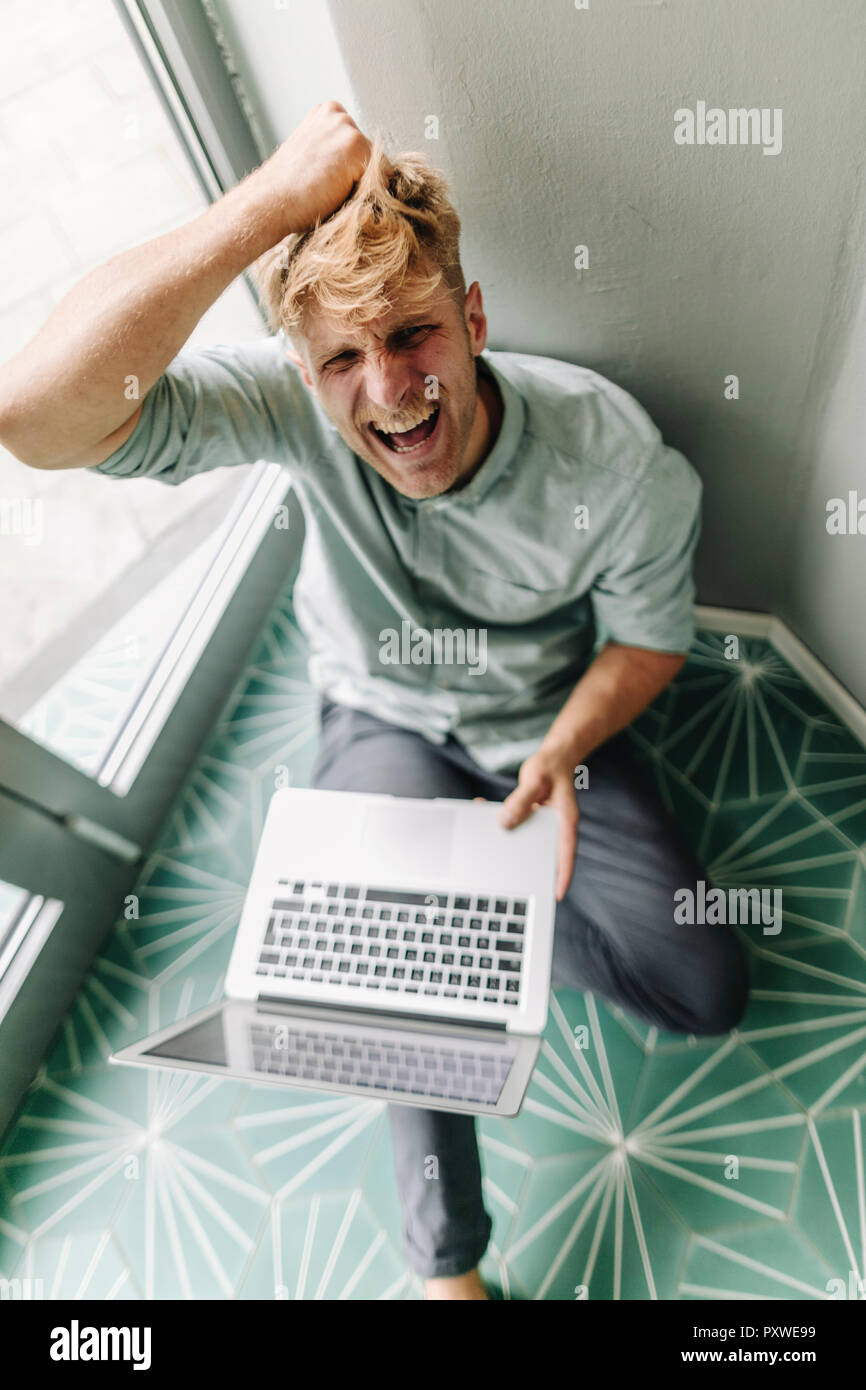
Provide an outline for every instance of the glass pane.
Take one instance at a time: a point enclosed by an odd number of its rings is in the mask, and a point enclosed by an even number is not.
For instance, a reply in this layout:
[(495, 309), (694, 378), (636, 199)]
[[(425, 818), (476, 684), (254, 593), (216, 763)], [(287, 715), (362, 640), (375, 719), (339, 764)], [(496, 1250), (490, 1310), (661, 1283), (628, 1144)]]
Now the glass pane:
[(6, 971), (31, 923), (33, 914), (26, 914), (25, 909), (32, 896), (27, 890), (0, 880), (0, 980)]
[(0, 880), (0, 952), (9, 930), (10, 924), (28, 897), (28, 891)]
[[(255, 464), (202, 473), (177, 488), (151, 480), (115, 480), (76, 469), (51, 472), (27, 468), (0, 447), (0, 716), (88, 772), (94, 769), (212, 558), (218, 527)], [(0, 362), (11, 356), (40, 328), (55, 303), (89, 270), (114, 254), (178, 226), (205, 209), (205, 198), (111, 0), (0, 0), (0, 265)], [(245, 282), (237, 281), (205, 315), (189, 341), (191, 346), (264, 337), (265, 329)]]

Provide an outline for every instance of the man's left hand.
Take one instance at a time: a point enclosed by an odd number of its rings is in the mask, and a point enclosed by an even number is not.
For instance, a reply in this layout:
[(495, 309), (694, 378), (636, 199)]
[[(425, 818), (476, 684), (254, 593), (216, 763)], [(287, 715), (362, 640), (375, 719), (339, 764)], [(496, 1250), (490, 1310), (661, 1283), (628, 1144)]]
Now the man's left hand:
[(556, 891), (557, 902), (564, 897), (570, 882), (575, 860), (579, 814), (575, 793), (573, 760), (561, 754), (540, 749), (523, 763), (519, 771), (518, 786), (504, 801), (498, 821), (501, 825), (511, 828), (526, 820), (535, 805), (548, 805), (558, 813), (560, 820)]

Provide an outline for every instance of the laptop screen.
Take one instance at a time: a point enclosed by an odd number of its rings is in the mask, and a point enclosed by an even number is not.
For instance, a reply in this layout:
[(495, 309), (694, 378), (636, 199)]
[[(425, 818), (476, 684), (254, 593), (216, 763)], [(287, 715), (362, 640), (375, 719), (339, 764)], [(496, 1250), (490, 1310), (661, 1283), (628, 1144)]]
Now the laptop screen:
[(503, 1033), (480, 1037), (478, 1030), (466, 1034), (419, 1026), (348, 1023), (336, 1017), (311, 1018), (286, 1012), (272, 1013), (258, 1006), (228, 1006), (140, 1053), (142, 1060), (154, 1058), (226, 1069), (228, 1074), (315, 1089), (334, 1089), (398, 1099), (402, 1095), (416, 1105), (427, 1099), (446, 1108), (450, 1101), (477, 1106), (480, 1112), (495, 1108), (516, 1057), (519, 1044)]

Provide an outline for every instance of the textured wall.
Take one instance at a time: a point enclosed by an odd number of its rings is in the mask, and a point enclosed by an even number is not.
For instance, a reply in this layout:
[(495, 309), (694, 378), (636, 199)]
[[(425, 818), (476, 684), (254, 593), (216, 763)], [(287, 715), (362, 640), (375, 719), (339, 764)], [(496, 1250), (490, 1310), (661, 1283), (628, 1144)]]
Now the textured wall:
[(357, 118), (352, 91), (343, 64), (326, 0), (208, 0), (208, 7), (227, 46), (260, 130), (272, 147), (288, 135), (312, 105), (330, 98), (342, 102)]
[[(700, 601), (779, 612), (861, 699), (866, 699), (866, 653), (841, 633), (840, 596), (864, 590), (866, 539), (838, 548), (829, 566), (814, 521), (822, 487), (863, 466), (855, 412), (849, 404), (858, 382), (844, 354), (865, 352), (850, 335), (861, 279), (855, 260), (863, 210), (863, 121), (866, 105), (866, 7), (861, 0), (590, 0), (586, 11), (565, 0), (469, 5), (460, 0), (319, 0), (281, 11), (269, 0), (219, 0), (251, 58), (251, 76), (276, 138), (284, 136), (311, 100), (337, 95), (368, 128), (378, 124), (398, 148), (425, 148), (449, 174), (464, 223), (464, 262), (468, 275), (482, 283), (494, 347), (551, 354), (594, 367), (631, 390), (699, 470), (705, 482), (704, 532), (697, 563)], [(782, 109), (782, 152), (766, 156), (759, 145), (676, 145), (674, 111), (701, 101), (710, 106)], [(588, 245), (589, 270), (574, 270), (573, 248)], [(739, 376), (740, 400), (724, 399), (724, 378)], [(822, 414), (835, 387), (833, 427), (822, 430)], [(425, 139), (427, 116), (439, 116), (439, 140)]]
[[(785, 563), (790, 582), (786, 587), (778, 611), (862, 701), (866, 704), (866, 294), (864, 290), (842, 364), (822, 422), (821, 434)], [(853, 489), (861, 502), (860, 533), (830, 534), (827, 528), (829, 499), (847, 499)]]

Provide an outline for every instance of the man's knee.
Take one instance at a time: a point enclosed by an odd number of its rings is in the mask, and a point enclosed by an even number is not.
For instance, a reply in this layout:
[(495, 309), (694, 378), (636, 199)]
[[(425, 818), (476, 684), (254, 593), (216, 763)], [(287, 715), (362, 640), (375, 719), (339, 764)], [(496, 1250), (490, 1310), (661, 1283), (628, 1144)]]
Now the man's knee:
[[(652, 909), (668, 947), (662, 954), (677, 983), (676, 1015), (680, 1020), (678, 1030), (696, 1036), (716, 1036), (728, 1033), (740, 1023), (747, 1009), (750, 983), (748, 962), (744, 945), (734, 928), (728, 925), (701, 923), (685, 924), (675, 920), (675, 911), (684, 887), (695, 893), (699, 882), (709, 883), (709, 876), (703, 863), (685, 841), (677, 827), (673, 827), (673, 834), (656, 861), (664, 864), (660, 876), (667, 885), (663, 891), (659, 883), (652, 897)], [(665, 989), (665, 982), (659, 980), (660, 987)]]
[(706, 876), (704, 869), (690, 852), (682, 849), (676, 854), (677, 868), (669, 886), (663, 890), (657, 882), (652, 893), (648, 893), (637, 916), (643, 919), (639, 930), (634, 923), (625, 950), (634, 967), (638, 990), (652, 1001), (658, 1013), (658, 1025), (667, 1030), (697, 1036), (722, 1036), (738, 1026), (747, 1010), (750, 985), (748, 960), (743, 942), (733, 926), (697, 922), (690, 924), (675, 921), (677, 883), (684, 886)]
[(688, 968), (681, 972), (675, 1015), (679, 1031), (697, 1036), (717, 1036), (726, 1034), (739, 1025), (747, 1009), (750, 984), (748, 964), (744, 947), (733, 928), (709, 928), (698, 925), (689, 929), (694, 931), (711, 930), (714, 934), (712, 947), (690, 955)]

